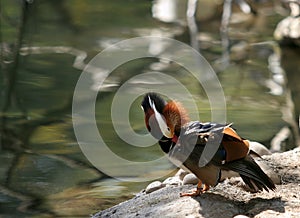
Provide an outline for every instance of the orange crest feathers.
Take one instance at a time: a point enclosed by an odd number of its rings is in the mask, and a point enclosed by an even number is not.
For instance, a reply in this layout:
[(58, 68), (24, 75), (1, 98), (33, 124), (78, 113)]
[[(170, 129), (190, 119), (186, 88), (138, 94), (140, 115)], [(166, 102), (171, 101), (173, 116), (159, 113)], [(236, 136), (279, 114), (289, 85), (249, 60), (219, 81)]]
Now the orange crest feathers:
[(163, 115), (166, 117), (167, 121), (172, 122), (175, 127), (179, 128), (183, 125), (190, 121), (187, 110), (186, 110), (180, 102), (175, 101), (171, 101), (169, 102), (168, 102), (163, 111)]

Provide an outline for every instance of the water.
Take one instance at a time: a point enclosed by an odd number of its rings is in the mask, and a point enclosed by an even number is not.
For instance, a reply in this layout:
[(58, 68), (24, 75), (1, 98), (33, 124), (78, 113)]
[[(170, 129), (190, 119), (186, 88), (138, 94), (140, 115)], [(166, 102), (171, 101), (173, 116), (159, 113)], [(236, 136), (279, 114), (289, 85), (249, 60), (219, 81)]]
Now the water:
[[(137, 36), (160, 35), (171, 37), (189, 44), (190, 38), (185, 22), (186, 5), (184, 1), (170, 11), (171, 15), (163, 17), (158, 11), (155, 16), (170, 23), (158, 22), (151, 15), (152, 1), (76, 1), (34, 1), (23, 15), (25, 23), (20, 22), (22, 14), (20, 1), (1, 1), (1, 13), (6, 15), (1, 20), (2, 53), (6, 64), (1, 69), (1, 117), (0, 214), (6, 217), (52, 217), (60, 216), (83, 217), (129, 198), (144, 188), (149, 182), (137, 183), (115, 180), (95, 168), (84, 155), (77, 143), (72, 124), (72, 98), (76, 83), (86, 63), (106, 47), (121, 40)], [(233, 123), (243, 137), (264, 143), (269, 147), (273, 138), (283, 127), (288, 126), (296, 133), (299, 110), (299, 71), (298, 67), (299, 51), (292, 47), (281, 49), (277, 44), (272, 42), (272, 33), (277, 22), (282, 18), (269, 3), (259, 6), (261, 13), (258, 17), (244, 16), (245, 20), (230, 26), (229, 36), (232, 47), (229, 53), (224, 52), (219, 32), (220, 16), (209, 13), (199, 13), (197, 22), (199, 34), (195, 35), (200, 47), (201, 54), (208, 60), (217, 73), (226, 97), (227, 107), (227, 121)], [(112, 125), (110, 110), (115, 93), (124, 82), (142, 72), (160, 72), (173, 77), (185, 85), (196, 101), (199, 111), (188, 107), (191, 117), (199, 116), (202, 121), (210, 121), (211, 117), (210, 105), (204, 90), (186, 70), (174, 63), (162, 62), (155, 58), (144, 58), (135, 60), (118, 67), (105, 82), (107, 86), (97, 96), (95, 117), (99, 131), (109, 148), (118, 156), (130, 161), (141, 162), (151, 161), (161, 157), (162, 153), (156, 145), (143, 148), (129, 145), (117, 136)], [(113, 166), (119, 177), (125, 180), (165, 174), (175, 169), (169, 162), (162, 165), (154, 164), (151, 171), (140, 175), (128, 166), (118, 165), (107, 161), (105, 168)], [(146, 134), (143, 115), (139, 105), (141, 96), (133, 102), (129, 112), (130, 125), (138, 134)], [(174, 86), (174, 84), (153, 79), (153, 81), (139, 81), (133, 92), (141, 92), (150, 86)], [(289, 137), (281, 150), (292, 149), (295, 145), (295, 138)], [(13, 55), (16, 48), (11, 44), (21, 38), (20, 56)], [(209, 1), (202, 1), (199, 7), (212, 9), (217, 8)], [(187, 106), (192, 100), (179, 93), (175, 94)], [(278, 51), (282, 52), (282, 59), (278, 59)], [(95, 153), (95, 157), (103, 158), (100, 153)], [(89, 122), (82, 117), (83, 124)], [(224, 36), (223, 43), (228, 39)], [(127, 173), (125, 168), (132, 172)]]

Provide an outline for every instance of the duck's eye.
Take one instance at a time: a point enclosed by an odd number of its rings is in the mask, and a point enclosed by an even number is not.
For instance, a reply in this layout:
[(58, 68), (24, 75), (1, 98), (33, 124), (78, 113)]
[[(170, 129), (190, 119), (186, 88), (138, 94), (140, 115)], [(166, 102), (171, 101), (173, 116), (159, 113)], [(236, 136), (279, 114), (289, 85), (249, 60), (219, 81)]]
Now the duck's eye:
[(167, 128), (167, 129), (170, 133), (170, 128), (168, 127)]

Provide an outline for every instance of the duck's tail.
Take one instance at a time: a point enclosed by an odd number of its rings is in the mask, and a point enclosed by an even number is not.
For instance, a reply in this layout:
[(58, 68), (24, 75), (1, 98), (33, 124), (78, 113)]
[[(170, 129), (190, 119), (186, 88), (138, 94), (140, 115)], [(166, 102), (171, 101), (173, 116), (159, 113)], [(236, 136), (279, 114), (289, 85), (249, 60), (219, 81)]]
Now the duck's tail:
[(272, 180), (268, 177), (254, 160), (251, 156), (247, 155), (245, 158), (230, 162), (225, 164), (227, 168), (236, 172), (239, 173), (244, 182), (252, 189), (256, 191), (259, 191), (264, 189), (267, 191), (272, 190), (273, 192), (276, 188)]

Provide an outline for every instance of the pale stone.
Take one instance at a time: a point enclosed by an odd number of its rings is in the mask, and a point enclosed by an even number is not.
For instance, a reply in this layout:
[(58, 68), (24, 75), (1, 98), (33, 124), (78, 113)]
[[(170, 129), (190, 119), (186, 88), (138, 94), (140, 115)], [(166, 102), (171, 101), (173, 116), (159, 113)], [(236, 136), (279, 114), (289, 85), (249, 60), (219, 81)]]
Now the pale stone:
[(146, 193), (150, 193), (155, 191), (164, 187), (165, 185), (159, 181), (155, 181), (151, 183), (146, 187), (145, 191)]
[(199, 181), (199, 179), (192, 173), (190, 173), (186, 175), (183, 179), (183, 184), (192, 184), (194, 185), (198, 183)]
[(250, 218), (248, 216), (242, 215), (237, 215), (232, 218)]
[(249, 141), (249, 145), (250, 149), (251, 150), (260, 155), (260, 156), (267, 155), (271, 155), (272, 153), (262, 144), (258, 142), (253, 141)]
[(163, 181), (163, 184), (168, 185), (181, 185), (182, 183), (182, 181), (178, 178), (180, 177), (170, 177), (166, 179)]
[(182, 169), (179, 169), (175, 175), (176, 178), (177, 176), (180, 180), (184, 180), (182, 179), (188, 174), (190, 173)]

